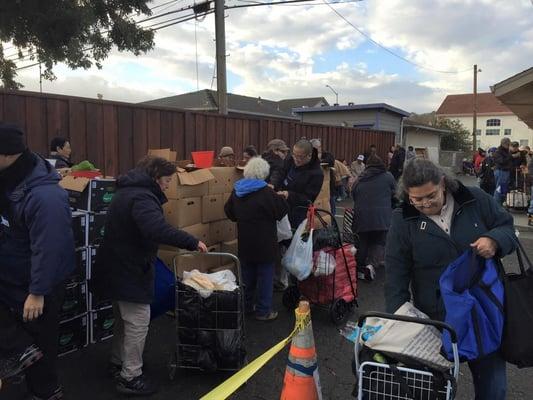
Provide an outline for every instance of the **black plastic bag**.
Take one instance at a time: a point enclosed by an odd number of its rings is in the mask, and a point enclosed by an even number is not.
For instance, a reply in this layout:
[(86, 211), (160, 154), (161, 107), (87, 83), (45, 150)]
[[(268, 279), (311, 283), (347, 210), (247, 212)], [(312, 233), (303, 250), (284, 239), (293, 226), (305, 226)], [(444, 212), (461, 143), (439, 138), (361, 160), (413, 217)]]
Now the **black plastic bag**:
[(216, 332), (217, 343), (217, 347), (216, 349), (219, 366), (225, 368), (238, 368), (242, 363), (246, 354), (243, 341), (243, 335), (241, 330), (225, 330)]
[(213, 350), (207, 347), (203, 347), (199, 350), (197, 359), (198, 367), (205, 371), (211, 372), (217, 370), (218, 366), (216, 357)]
[(331, 248), (340, 248), (342, 245), (337, 230), (332, 227), (326, 227), (314, 231), (313, 236), (313, 251), (318, 251), (324, 248), (330, 247)]

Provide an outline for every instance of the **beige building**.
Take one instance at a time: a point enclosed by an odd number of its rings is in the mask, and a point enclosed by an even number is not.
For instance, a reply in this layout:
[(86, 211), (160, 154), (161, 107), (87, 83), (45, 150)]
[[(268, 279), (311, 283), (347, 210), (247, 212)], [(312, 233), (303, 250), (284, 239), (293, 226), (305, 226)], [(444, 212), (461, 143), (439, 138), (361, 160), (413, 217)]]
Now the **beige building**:
[[(516, 115), (492, 93), (479, 93), (477, 96), (477, 146), (485, 149), (498, 146), (502, 138), (508, 137), (513, 141), (519, 142), (522, 147), (528, 145), (533, 147), (533, 130)], [(447, 118), (453, 120), (459, 120), (466, 129), (472, 132), (473, 128), (473, 94), (463, 94), (459, 95), (448, 95), (439, 108), (436, 113), (437, 118)]]

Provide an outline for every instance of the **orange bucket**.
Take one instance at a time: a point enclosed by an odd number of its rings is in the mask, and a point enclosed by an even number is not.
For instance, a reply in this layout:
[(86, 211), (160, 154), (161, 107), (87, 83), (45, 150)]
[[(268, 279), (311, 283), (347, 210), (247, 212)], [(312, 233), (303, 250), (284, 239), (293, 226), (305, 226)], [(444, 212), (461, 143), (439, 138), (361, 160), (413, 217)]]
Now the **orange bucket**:
[(214, 158), (214, 151), (197, 151), (195, 152), (191, 152), (192, 157), (194, 163), (197, 168), (208, 168), (212, 167)]

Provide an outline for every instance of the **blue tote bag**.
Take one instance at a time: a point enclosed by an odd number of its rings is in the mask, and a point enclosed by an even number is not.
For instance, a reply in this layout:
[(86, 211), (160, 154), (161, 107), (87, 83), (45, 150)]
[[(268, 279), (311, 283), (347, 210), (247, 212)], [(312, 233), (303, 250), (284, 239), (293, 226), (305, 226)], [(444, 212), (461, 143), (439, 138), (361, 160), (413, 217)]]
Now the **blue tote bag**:
[(174, 311), (175, 307), (175, 288), (176, 286), (174, 273), (168, 269), (164, 263), (157, 257), (154, 267), (155, 268), (154, 299), (151, 305), (151, 320), (169, 311)]
[[(452, 263), (448, 267), (440, 278), (440, 288), (446, 311), (445, 321), (455, 329), (458, 337), (458, 346), (460, 359), (464, 361), (475, 360), (499, 350), (501, 344), (504, 321), (504, 288), (499, 265), (496, 260), (492, 259), (487, 260), (476, 255), (472, 250), (468, 250)], [(442, 336), (445, 353), (449, 359), (453, 359), (450, 335), (445, 331)]]

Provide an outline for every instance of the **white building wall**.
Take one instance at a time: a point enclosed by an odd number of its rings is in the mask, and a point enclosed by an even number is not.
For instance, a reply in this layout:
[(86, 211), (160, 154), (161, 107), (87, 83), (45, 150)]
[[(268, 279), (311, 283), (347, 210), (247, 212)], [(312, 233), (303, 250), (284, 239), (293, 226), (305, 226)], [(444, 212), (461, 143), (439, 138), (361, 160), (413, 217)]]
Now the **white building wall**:
[(423, 132), (425, 133), (408, 131), (405, 134), (405, 147), (407, 149), (409, 145), (416, 149), (418, 148), (427, 149), (428, 158), (432, 161), (438, 164), (439, 162), (440, 140), (440, 135), (431, 133)]
[[(480, 130), (477, 137), (478, 146), (485, 149), (499, 146), (501, 139), (508, 136), (512, 140), (518, 142), (522, 145), (528, 145), (533, 148), (533, 130), (531, 129), (514, 114), (510, 115), (495, 114), (493, 115), (478, 115), (477, 120), (477, 129)], [(471, 132), (473, 128), (473, 116), (462, 115), (460, 116), (446, 116), (446, 118), (453, 120), (459, 120), (467, 130)], [(501, 123), (500, 126), (487, 126), (487, 119), (499, 119)], [(487, 129), (499, 129), (499, 135), (486, 135)], [(511, 129), (511, 135), (505, 135), (505, 129)]]

